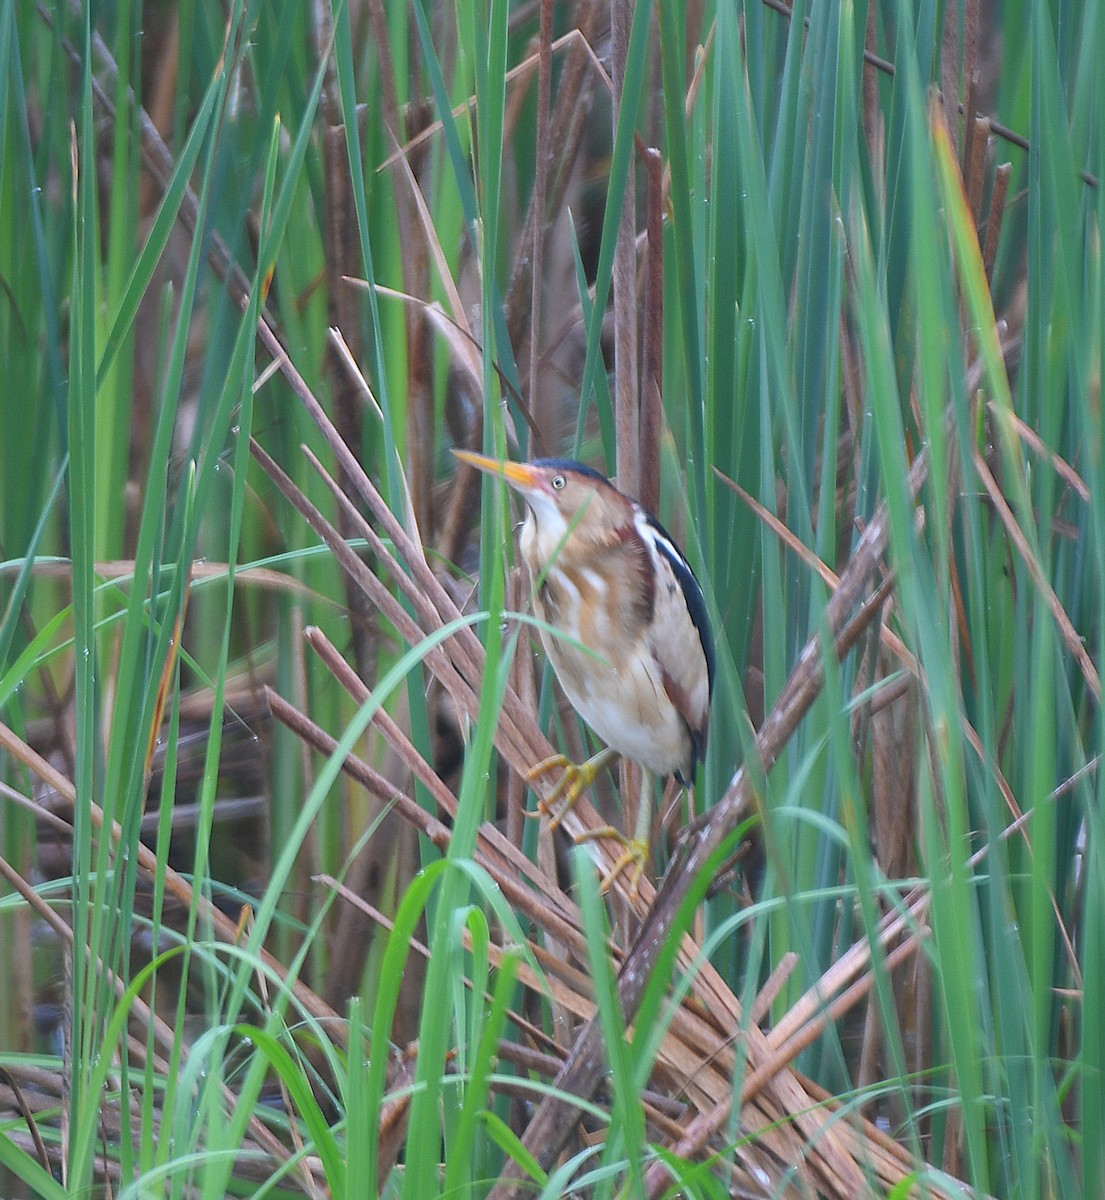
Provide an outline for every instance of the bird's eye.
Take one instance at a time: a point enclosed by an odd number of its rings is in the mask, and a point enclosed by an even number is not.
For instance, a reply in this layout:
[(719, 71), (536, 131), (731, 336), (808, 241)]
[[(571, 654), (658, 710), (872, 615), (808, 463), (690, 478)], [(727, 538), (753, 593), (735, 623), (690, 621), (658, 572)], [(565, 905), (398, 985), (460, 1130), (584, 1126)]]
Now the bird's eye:
[(558, 474), (552, 478), (551, 485), (554, 490), (562, 490), (565, 488), (567, 481), (565, 476)]

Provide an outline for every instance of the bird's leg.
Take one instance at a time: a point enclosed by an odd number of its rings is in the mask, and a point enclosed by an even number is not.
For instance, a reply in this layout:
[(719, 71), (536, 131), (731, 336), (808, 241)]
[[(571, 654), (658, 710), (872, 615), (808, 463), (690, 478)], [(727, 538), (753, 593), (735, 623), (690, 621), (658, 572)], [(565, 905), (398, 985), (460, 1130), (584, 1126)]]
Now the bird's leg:
[(632, 838), (612, 826), (586, 832), (579, 840), (610, 839), (622, 845), (622, 852), (602, 881), (602, 892), (606, 894), (618, 878), (627, 873), (631, 895), (636, 895), (639, 882), (647, 864), (650, 851), (652, 783), (652, 774), (643, 770), (641, 792), (637, 813), (636, 827)]
[(575, 764), (563, 754), (554, 755), (538, 763), (527, 772), (527, 781), (532, 783), (542, 776), (554, 770), (562, 770), (562, 776), (547, 798), (538, 799), (538, 814), (550, 814), (563, 801), (562, 805), (550, 820), (549, 829), (554, 830), (579, 799), (580, 795), (591, 785), (602, 769), (618, 757), (617, 752), (608, 747), (581, 764)]

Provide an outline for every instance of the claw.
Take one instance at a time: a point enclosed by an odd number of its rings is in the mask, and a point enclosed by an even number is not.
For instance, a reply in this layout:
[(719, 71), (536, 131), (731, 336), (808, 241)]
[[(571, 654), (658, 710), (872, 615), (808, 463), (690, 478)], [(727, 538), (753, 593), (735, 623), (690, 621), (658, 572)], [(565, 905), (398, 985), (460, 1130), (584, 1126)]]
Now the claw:
[(578, 837), (577, 842), (605, 839), (613, 840), (622, 846), (622, 852), (602, 880), (601, 889), (603, 895), (607, 894), (613, 885), (622, 875), (627, 873), (630, 895), (636, 897), (638, 890), (638, 886), (648, 861), (650, 845), (646, 839), (628, 837), (619, 830), (611, 826), (588, 831)]
[[(562, 770), (562, 776), (548, 796), (537, 800), (537, 815), (550, 815), (549, 830), (555, 830), (605, 766), (616, 757), (616, 753), (607, 749), (580, 764), (573, 763), (563, 754), (554, 755), (538, 763), (527, 772), (527, 781), (531, 784), (541, 777), (554, 770)], [(554, 811), (559, 804), (559, 811)]]

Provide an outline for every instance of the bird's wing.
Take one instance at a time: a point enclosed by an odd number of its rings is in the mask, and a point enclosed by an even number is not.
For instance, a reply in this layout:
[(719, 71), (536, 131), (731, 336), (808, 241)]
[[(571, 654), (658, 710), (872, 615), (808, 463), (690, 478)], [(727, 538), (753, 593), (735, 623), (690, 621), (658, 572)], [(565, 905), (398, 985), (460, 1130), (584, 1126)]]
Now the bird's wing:
[(690, 730), (697, 757), (701, 757), (705, 749), (713, 671), (713, 652), (704, 598), (699, 584), (686, 560), (659, 523), (643, 515), (642, 539), (649, 548), (656, 574), (653, 622), (649, 641), (666, 691)]

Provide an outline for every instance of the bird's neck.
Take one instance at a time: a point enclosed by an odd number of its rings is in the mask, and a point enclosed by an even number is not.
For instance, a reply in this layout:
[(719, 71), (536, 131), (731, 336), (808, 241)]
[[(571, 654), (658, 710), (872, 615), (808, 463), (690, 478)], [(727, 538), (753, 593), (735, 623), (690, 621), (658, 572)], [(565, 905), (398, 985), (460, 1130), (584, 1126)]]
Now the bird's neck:
[(585, 519), (572, 526), (562, 519), (557, 521), (539, 520), (530, 513), (521, 531), (520, 546), (524, 560), (535, 577), (547, 571), (553, 563), (565, 570), (590, 564), (597, 559), (607, 558), (611, 553), (635, 542), (638, 538), (631, 512), (627, 512), (624, 521), (596, 528), (596, 523)]

